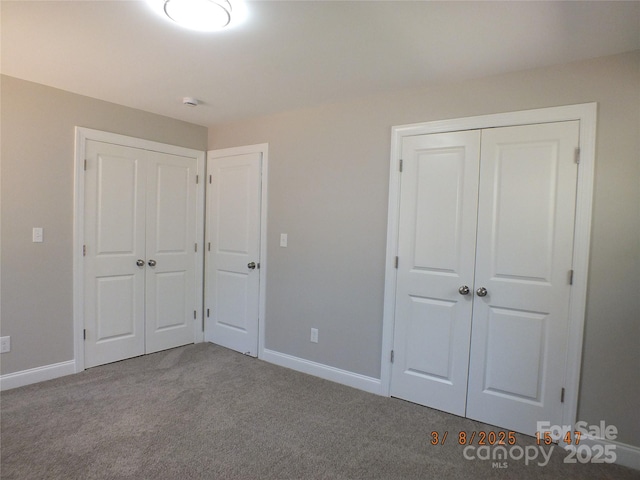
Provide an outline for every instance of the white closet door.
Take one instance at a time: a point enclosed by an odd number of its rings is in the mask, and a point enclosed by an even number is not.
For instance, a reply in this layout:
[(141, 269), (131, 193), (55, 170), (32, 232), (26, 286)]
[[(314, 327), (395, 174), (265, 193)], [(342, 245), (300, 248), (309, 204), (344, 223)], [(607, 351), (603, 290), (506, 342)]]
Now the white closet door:
[[(528, 434), (536, 433), (536, 420), (546, 420), (556, 425), (561, 422), (561, 393), (568, 335), (568, 317), (577, 178), (576, 150), (578, 146), (579, 122), (559, 123), (489, 129), (482, 132), (481, 166), (473, 323), (467, 406), (467, 417)], [(477, 293), (481, 287), (487, 290), (486, 296)]]
[(91, 367), (194, 342), (196, 295), (196, 176), (197, 163), (195, 159), (89, 140), (86, 146), (87, 167), (85, 177), (85, 245), (86, 251), (84, 267), (85, 283), (85, 367)]
[(146, 268), (146, 354), (194, 342), (196, 268), (195, 263), (196, 225), (196, 184), (197, 164), (195, 159), (155, 152), (149, 152), (147, 167)]
[[(86, 247), (84, 273), (85, 306), (84, 310), (86, 339), (85, 344), (85, 366), (90, 367), (144, 354), (145, 348), (145, 330), (144, 325), (145, 303), (145, 185), (145, 152), (141, 150), (89, 140), (86, 145), (85, 210), (85, 239)], [(144, 266), (137, 266), (136, 261), (142, 261)]]
[(473, 293), (461, 294), (458, 290), (466, 285), (471, 292), (473, 285), (475, 253), (480, 131), (470, 131), (406, 137), (403, 142), (403, 170), (401, 182), (398, 264), (394, 344), (394, 361), (392, 368), (391, 395), (459, 415), (465, 414), (469, 346)]
[[(398, 245), (398, 264), (391, 395), (523, 433), (535, 434), (537, 420), (561, 423), (563, 376), (565, 369), (577, 177), (575, 154), (579, 141), (579, 121), (405, 137), (403, 142)], [(458, 288), (468, 286), (469, 294), (460, 295)]]
[(207, 167), (211, 179), (207, 192), (207, 238), (210, 246), (207, 253), (207, 282), (206, 305), (208, 313), (208, 321), (205, 331), (206, 340), (255, 357), (258, 352), (259, 299), (260, 279), (259, 270), (260, 253), (261, 182), (262, 153), (245, 154), (221, 157), (210, 156)]

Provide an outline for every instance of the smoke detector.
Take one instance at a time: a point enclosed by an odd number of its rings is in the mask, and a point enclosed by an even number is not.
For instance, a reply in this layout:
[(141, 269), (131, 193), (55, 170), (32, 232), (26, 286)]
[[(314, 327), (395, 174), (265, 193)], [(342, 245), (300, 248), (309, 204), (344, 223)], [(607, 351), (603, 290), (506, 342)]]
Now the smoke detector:
[(194, 107), (198, 105), (200, 103), (199, 102), (196, 98), (192, 97), (183, 97), (183, 104), (189, 106)]

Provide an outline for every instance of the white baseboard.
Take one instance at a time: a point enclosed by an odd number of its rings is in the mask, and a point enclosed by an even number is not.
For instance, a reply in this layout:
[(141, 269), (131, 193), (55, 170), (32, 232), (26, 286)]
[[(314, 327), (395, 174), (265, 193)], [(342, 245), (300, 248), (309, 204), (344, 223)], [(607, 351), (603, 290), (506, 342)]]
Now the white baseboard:
[(312, 375), (341, 384), (362, 390), (371, 393), (382, 395), (381, 380), (352, 372), (340, 369), (275, 351), (264, 349), (259, 358), (265, 361), (281, 366)]
[[(618, 442), (614, 440), (610, 440), (584, 435), (580, 439), (580, 444), (590, 446), (588, 447), (600, 446), (604, 447), (609, 446), (609, 449), (614, 450), (616, 458), (614, 463), (633, 469), (640, 470), (640, 447), (638, 447)], [(598, 452), (592, 452), (597, 454)]]
[(44, 381), (76, 373), (76, 365), (74, 360), (47, 365), (0, 376), (0, 391), (7, 390)]

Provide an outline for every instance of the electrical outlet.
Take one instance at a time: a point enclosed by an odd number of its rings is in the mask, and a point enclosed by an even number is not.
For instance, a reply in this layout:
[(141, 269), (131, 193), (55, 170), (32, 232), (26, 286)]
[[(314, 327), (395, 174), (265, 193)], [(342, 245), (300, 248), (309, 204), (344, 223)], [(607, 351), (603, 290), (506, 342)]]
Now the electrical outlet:
[(314, 328), (311, 328), (311, 330), (310, 341), (313, 343), (318, 343), (318, 329)]
[(10, 336), (6, 336), (4, 337), (0, 337), (0, 353), (5, 353), (10, 352), (11, 348)]
[(287, 247), (288, 241), (288, 235), (285, 233), (281, 233), (280, 238), (280, 247)]

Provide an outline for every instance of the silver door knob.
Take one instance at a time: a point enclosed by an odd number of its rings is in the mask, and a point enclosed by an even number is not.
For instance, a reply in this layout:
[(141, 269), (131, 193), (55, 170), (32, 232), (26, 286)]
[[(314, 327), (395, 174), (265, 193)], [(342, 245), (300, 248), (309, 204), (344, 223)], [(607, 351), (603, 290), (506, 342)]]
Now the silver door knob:
[(459, 286), (458, 292), (462, 295), (468, 295), (470, 291), (469, 287), (465, 285), (464, 285), (460, 287)]
[(481, 287), (476, 290), (476, 294), (480, 297), (482, 297), (486, 296), (488, 292), (486, 288), (485, 287)]
[(145, 262), (143, 261), (145, 260), (139, 259), (136, 261), (136, 265), (139, 267), (140, 267), (144, 266)]
[(151, 267), (157, 266), (156, 265), (156, 261), (152, 259), (148, 261), (148, 265)]
[(251, 262), (249, 263), (248, 263), (247, 267), (252, 270), (256, 268), (256, 264), (255, 262)]

